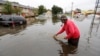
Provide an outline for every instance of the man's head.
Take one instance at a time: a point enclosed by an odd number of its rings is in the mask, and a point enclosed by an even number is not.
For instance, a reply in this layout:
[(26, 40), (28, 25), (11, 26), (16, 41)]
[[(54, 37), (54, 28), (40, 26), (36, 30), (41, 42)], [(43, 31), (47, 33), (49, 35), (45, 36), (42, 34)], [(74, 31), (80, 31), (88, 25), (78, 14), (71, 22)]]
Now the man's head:
[(65, 23), (67, 21), (67, 17), (64, 15), (62, 15), (61, 18), (60, 18), (62, 23)]

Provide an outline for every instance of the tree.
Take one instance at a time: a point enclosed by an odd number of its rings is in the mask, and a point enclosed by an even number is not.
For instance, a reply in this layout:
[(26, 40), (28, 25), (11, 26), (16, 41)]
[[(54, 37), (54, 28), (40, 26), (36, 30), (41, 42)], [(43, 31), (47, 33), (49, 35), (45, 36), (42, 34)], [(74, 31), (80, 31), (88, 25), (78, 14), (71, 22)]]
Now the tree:
[(33, 11), (35, 15), (38, 15), (38, 8), (33, 8)]
[(13, 13), (13, 9), (11, 3), (7, 1), (4, 6), (2, 11), (7, 14), (12, 14)]
[(17, 7), (15, 8), (13, 8), (13, 13), (18, 14), (16, 15), (21, 14), (22, 10), (21, 8)]
[(42, 14), (47, 11), (45, 7), (42, 5), (40, 5), (38, 11), (39, 16), (41, 14)]
[(54, 5), (52, 8), (52, 14), (54, 14), (63, 13), (63, 9), (59, 7)]
[(12, 3), (8, 1), (4, 4), (3, 10), (2, 11), (6, 14), (10, 14), (15, 13), (16, 14), (20, 14), (22, 10), (21, 8), (12, 6)]

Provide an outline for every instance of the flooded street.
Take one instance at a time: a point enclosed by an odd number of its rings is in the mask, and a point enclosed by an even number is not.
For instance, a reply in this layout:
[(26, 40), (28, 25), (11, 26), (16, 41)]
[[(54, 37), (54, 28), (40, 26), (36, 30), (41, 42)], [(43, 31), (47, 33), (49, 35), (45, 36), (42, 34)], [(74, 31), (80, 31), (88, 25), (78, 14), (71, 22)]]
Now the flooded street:
[[(68, 50), (67, 46), (63, 42), (59, 43), (59, 42), (54, 40), (53, 37), (54, 34), (57, 33), (61, 26), (61, 22), (54, 17), (53, 18), (49, 17), (46, 18), (48, 19), (44, 19), (40, 20), (38, 19), (33, 22), (32, 23), (27, 25), (26, 27), (25, 25), (14, 27), (16, 28), (4, 27), (0, 27), (0, 56), (100, 56), (100, 29), (99, 27), (98, 32), (95, 32), (97, 28), (96, 25), (93, 29), (91, 37), (89, 37), (89, 33), (91, 21), (91, 18), (85, 18), (82, 20), (74, 19), (72, 20), (76, 23), (80, 30), (81, 34), (80, 41), (79, 39), (78, 51), (77, 49), (76, 53), (72, 54), (67, 52)], [(66, 34), (62, 34), (58, 37), (64, 37), (65, 35)]]

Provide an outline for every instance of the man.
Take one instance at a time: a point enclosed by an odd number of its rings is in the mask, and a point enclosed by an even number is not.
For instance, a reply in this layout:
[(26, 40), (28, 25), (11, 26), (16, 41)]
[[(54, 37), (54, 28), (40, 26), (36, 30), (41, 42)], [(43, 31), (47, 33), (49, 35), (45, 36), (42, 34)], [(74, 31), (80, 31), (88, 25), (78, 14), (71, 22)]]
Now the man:
[(68, 44), (70, 44), (74, 46), (78, 46), (79, 38), (80, 38), (80, 34), (79, 30), (75, 24), (74, 23), (74, 22), (69, 19), (65, 16), (63, 16), (65, 15), (61, 16), (61, 22), (64, 24), (61, 30), (56, 34), (53, 36), (55, 37), (64, 32), (65, 31), (67, 35), (65, 38), (66, 39), (68, 39)]

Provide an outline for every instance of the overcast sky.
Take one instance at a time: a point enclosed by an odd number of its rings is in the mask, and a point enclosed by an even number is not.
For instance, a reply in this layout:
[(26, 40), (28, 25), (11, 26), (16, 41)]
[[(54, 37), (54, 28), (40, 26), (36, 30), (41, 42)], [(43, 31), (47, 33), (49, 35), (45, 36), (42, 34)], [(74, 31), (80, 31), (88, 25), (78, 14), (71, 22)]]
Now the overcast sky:
[(92, 9), (94, 9), (95, 4), (96, 0), (10, 0), (8, 1), (12, 1), (19, 2), (21, 4), (28, 6), (36, 7), (36, 9), (39, 5), (43, 5), (48, 9), (52, 9), (50, 8), (54, 5), (56, 5), (64, 9), (64, 12), (66, 10), (67, 11), (71, 10), (71, 5), (73, 1), (73, 5), (74, 9), (77, 8), (79, 8), (83, 10)]

